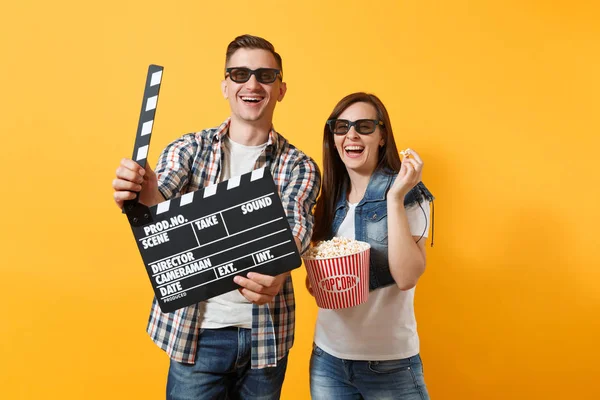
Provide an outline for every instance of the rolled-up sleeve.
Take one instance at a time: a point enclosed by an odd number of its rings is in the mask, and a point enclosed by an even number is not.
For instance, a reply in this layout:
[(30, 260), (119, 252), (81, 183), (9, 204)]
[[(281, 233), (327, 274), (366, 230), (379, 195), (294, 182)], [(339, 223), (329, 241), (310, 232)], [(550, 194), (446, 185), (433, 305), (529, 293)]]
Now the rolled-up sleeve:
[(293, 235), (301, 241), (303, 251), (308, 248), (311, 239), (314, 223), (314, 219), (312, 211), (319, 193), (321, 176), (318, 167), (314, 161), (307, 157), (302, 157), (294, 166), (289, 178), (281, 195), (281, 200), (287, 216)]
[(189, 181), (189, 175), (192, 168), (192, 164), (199, 145), (195, 134), (187, 134), (169, 144), (163, 151), (160, 156), (155, 170), (158, 180), (158, 188), (165, 199), (170, 199), (181, 193), (187, 185)]

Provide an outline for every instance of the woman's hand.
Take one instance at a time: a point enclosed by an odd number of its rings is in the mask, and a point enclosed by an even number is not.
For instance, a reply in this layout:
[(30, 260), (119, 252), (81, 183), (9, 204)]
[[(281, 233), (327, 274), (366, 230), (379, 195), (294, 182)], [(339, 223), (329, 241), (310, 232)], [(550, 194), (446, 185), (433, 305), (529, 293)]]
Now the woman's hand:
[(418, 154), (414, 150), (408, 149), (404, 153), (404, 159), (403, 157), (401, 168), (395, 181), (388, 193), (388, 199), (403, 201), (405, 196), (415, 185), (421, 181), (422, 177), (423, 162)]
[(309, 280), (308, 275), (306, 276), (305, 285), (310, 295), (314, 297), (314, 295), (312, 287)]

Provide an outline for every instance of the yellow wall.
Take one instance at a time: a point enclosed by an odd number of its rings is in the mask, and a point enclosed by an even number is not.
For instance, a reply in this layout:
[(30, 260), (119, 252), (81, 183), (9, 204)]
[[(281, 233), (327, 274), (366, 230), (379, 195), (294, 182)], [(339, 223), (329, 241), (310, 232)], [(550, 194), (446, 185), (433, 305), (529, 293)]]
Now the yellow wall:
[[(154, 62), (166, 67), (150, 156), (153, 164), (163, 146), (183, 133), (219, 124), (229, 113), (219, 88), (226, 45), (235, 35), (248, 32), (271, 39), (283, 56), (288, 95), (277, 109), (275, 127), (321, 163), (320, 138), (323, 122), (338, 99), (355, 90), (375, 91), (389, 107), (399, 146), (416, 148), (426, 161), (424, 180), (436, 195), (435, 248), (429, 249), (428, 270), (418, 286), (416, 303), (427, 382), (433, 399), (600, 399), (600, 328), (599, 181), (594, 160), (599, 147), (600, 65), (600, 12), (590, 1), (363, 1), (222, 1), (121, 1), (4, 1), (0, 17), (0, 121), (2, 229), (1, 245), (0, 399), (162, 399), (168, 358), (151, 343), (144, 330), (152, 292), (126, 220), (112, 204), (110, 183), (120, 157), (131, 155), (147, 65)], [(298, 303), (297, 337), (282, 398), (308, 399), (308, 360), (316, 308), (303, 288), (303, 270), (294, 271)]]

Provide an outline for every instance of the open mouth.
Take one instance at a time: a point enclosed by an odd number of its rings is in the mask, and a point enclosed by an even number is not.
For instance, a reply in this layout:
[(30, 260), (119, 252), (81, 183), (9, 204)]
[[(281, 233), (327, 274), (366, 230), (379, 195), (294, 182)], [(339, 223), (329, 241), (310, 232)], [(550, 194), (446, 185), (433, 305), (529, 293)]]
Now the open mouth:
[(245, 103), (250, 104), (257, 104), (263, 101), (265, 97), (253, 95), (251, 96), (240, 96), (241, 100)]
[(364, 147), (363, 146), (355, 145), (349, 145), (344, 147), (344, 150), (348, 156), (352, 157), (356, 157), (360, 156), (363, 152), (364, 151)]

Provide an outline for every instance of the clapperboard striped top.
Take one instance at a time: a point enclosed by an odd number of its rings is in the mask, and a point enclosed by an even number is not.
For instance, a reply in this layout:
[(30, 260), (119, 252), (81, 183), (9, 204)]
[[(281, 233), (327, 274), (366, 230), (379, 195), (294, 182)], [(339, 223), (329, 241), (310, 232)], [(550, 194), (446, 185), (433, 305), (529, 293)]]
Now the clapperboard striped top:
[[(195, 191), (186, 193), (173, 200), (167, 200), (158, 204), (156, 214), (159, 215), (169, 211), (170, 207), (172, 201), (178, 201), (180, 207), (187, 205), (192, 204), (195, 196), (198, 197), (207, 198), (216, 194), (218, 185), (216, 184), (212, 184), (207, 186), (202, 190)], [(262, 178), (263, 178), (265, 167), (251, 171), (250, 180), (252, 182)], [(241, 176), (235, 176), (228, 180), (227, 181), (227, 190), (235, 188), (240, 185)]]

